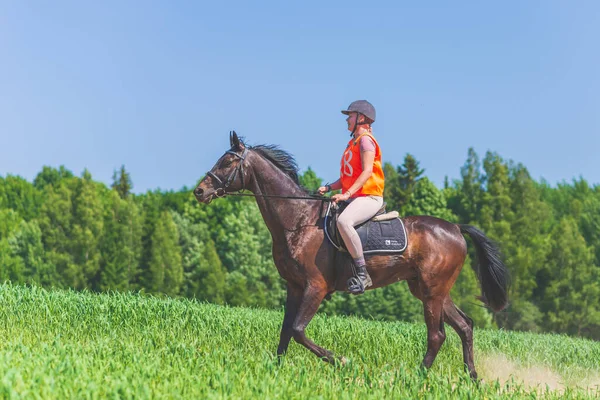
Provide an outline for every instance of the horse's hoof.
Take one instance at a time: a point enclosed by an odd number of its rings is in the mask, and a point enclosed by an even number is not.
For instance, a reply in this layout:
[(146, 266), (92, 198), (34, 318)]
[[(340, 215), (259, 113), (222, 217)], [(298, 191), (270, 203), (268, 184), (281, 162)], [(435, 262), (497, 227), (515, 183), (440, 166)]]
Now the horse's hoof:
[(348, 359), (346, 357), (342, 356), (340, 357), (339, 358), (339, 362), (341, 366), (345, 366), (348, 362)]
[(276, 364), (280, 366), (283, 365), (284, 361), (284, 354), (278, 354), (276, 357)]
[(424, 379), (429, 375), (429, 368), (428, 368), (422, 364), (417, 368), (417, 372), (416, 370), (418, 376)]

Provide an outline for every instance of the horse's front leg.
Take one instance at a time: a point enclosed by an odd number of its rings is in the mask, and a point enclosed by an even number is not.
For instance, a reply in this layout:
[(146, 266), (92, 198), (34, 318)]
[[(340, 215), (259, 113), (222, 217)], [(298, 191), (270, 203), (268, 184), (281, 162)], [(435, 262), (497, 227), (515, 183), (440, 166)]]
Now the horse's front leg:
[[(293, 323), (292, 332), (294, 340), (307, 348), (323, 360), (333, 364), (337, 361), (333, 353), (317, 345), (306, 337), (305, 333), (305, 329), (317, 311), (319, 306), (328, 292), (325, 284), (308, 284), (303, 293), (296, 317)], [(343, 358), (339, 360), (343, 363)]]
[(303, 292), (301, 288), (292, 284), (288, 283), (287, 288), (287, 297), (285, 307), (285, 312), (280, 335), (280, 339), (277, 351), (277, 356), (282, 356), (286, 352), (293, 333), (293, 326), (302, 297)]

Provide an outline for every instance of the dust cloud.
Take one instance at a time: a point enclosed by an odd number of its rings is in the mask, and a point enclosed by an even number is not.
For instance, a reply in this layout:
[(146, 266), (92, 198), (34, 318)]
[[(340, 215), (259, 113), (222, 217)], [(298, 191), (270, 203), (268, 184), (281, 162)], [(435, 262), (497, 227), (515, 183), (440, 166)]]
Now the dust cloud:
[(506, 383), (512, 380), (516, 383), (522, 384), (525, 388), (542, 392), (548, 390), (561, 392), (568, 387), (573, 389), (577, 388), (582, 389), (591, 394), (600, 394), (600, 374), (585, 377), (576, 381), (565, 381), (562, 376), (548, 367), (543, 365), (521, 365), (509, 359), (503, 354), (488, 355), (480, 356), (478, 362), (479, 377), (486, 382), (498, 381), (502, 384)]

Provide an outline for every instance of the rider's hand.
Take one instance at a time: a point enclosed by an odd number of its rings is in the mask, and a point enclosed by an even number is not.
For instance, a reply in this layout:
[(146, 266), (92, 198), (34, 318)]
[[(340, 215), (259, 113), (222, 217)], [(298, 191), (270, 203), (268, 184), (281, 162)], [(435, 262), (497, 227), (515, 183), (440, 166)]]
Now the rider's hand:
[(347, 192), (342, 194), (337, 194), (333, 196), (332, 197), (331, 199), (336, 203), (340, 202), (341, 201), (346, 201), (350, 198), (350, 194)]
[(327, 186), (322, 186), (317, 189), (317, 193), (320, 195), (324, 195), (323, 194), (328, 192), (329, 191)]

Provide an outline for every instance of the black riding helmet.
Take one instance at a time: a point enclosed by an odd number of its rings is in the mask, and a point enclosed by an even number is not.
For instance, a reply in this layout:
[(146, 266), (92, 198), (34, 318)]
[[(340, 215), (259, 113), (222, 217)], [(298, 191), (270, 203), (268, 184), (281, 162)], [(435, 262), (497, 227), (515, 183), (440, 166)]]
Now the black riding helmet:
[[(376, 112), (374, 106), (366, 100), (358, 100), (353, 102), (349, 105), (347, 110), (342, 110), (341, 112), (346, 115), (349, 115), (352, 111), (363, 115), (374, 123), (376, 118)], [(356, 123), (354, 128), (350, 135), (353, 136), (356, 129), (359, 124), (360, 123)]]

